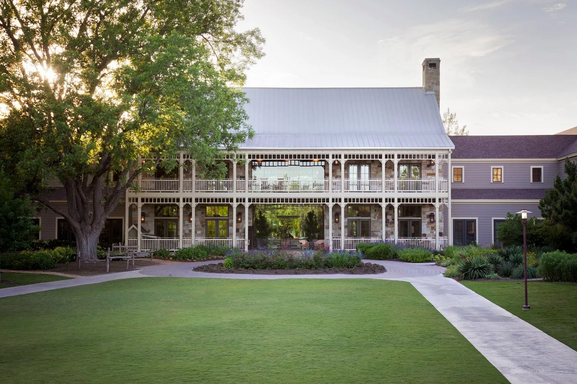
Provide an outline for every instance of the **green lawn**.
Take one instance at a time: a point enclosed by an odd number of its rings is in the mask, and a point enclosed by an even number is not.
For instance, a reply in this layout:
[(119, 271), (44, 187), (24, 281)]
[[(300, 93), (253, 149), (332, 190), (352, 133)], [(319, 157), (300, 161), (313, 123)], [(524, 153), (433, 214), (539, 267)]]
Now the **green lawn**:
[(526, 321), (574, 349), (577, 350), (577, 284), (569, 283), (528, 282), (528, 299), (531, 310), (522, 311), (522, 307), (524, 303), (524, 281), (508, 281), (504, 282), (480, 281), (476, 282), (468, 281), (462, 281), (464, 285), (515, 315)]
[(6, 272), (2, 272), (0, 276), (0, 289), (22, 285), (36, 284), (39, 283), (55, 281), (69, 279), (68, 277), (46, 274), (19, 273)]
[(140, 278), (0, 299), (0, 370), (3, 382), (153, 382), (284, 383), (391, 382), (464, 383), (507, 382), (504, 377), (447, 322), (409, 283), (371, 280), (246, 280), (159, 278)]

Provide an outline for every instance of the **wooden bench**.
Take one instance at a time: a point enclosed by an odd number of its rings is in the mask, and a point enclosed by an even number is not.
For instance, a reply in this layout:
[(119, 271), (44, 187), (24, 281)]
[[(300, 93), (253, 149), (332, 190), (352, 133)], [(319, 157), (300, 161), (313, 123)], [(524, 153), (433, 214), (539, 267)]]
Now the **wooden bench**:
[(130, 260), (132, 260), (132, 264), (134, 267), (135, 263), (135, 256), (136, 252), (131, 252), (115, 254), (111, 253), (110, 247), (107, 252), (106, 272), (109, 273), (109, 268), (111, 259), (112, 260), (126, 260), (127, 262), (126, 268), (128, 271), (129, 267)]

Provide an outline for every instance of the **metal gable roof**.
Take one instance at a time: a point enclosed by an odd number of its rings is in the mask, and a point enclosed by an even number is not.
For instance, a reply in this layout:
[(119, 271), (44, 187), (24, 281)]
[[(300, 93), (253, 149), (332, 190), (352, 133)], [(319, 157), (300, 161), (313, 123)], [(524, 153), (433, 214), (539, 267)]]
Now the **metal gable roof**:
[(243, 88), (250, 101), (245, 107), (249, 117), (248, 123), (255, 129), (255, 137), (240, 146), (244, 149), (330, 149), (334, 148), (363, 149), (368, 148), (391, 149), (415, 148), (450, 149), (455, 147), (445, 133), (434, 94), (425, 92), (420, 88)]

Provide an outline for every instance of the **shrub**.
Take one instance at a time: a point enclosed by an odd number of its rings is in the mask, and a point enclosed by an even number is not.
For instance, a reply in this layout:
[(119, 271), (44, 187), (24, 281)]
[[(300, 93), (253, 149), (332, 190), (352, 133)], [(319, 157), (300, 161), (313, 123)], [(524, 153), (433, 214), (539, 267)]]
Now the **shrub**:
[(489, 264), (491, 264), (492, 267), (494, 271), (497, 271), (500, 266), (504, 261), (504, 260), (499, 254), (495, 253), (496, 254), (490, 254), (486, 256), (486, 258)]
[(234, 264), (233, 261), (231, 257), (228, 257), (224, 260), (223, 265), (226, 269), (227, 268), (231, 269), (234, 268)]
[(300, 254), (296, 254), (283, 251), (259, 251), (243, 252), (236, 250), (227, 251), (226, 267), (238, 269), (309, 269), (332, 268), (352, 268), (362, 263), (361, 254), (356, 252), (348, 252), (338, 251), (330, 253), (326, 253), (319, 251), (313, 253), (309, 252), (304, 252)]
[(509, 261), (516, 267), (523, 264), (524, 262), (524, 258), (523, 253), (514, 253), (509, 256)]
[(398, 251), (397, 256), (399, 260), (416, 263), (427, 262), (431, 261), (432, 257), (432, 254), (430, 250), (422, 248), (405, 248)]
[(577, 282), (577, 254), (570, 254), (560, 251), (550, 252), (542, 254), (540, 260), (540, 273), (544, 280), (549, 281)]
[(53, 251), (48, 251), (46, 252), (50, 252), (52, 256), (57, 263), (63, 263), (72, 262), (76, 260), (76, 250), (75, 248), (67, 247), (57, 247), (52, 250)]
[(484, 256), (475, 256), (467, 258), (460, 263), (458, 267), (460, 272), (465, 280), (471, 280), (484, 278), (488, 275), (494, 272), (491, 265)]
[(493, 272), (485, 276), (486, 279), (497, 280), (501, 278), (499, 275)]
[(153, 255), (155, 257), (161, 259), (169, 259), (171, 255), (169, 250), (168, 249), (160, 248), (162, 249), (158, 249), (154, 250)]
[(0, 256), (0, 264), (2, 268), (17, 270), (42, 270), (51, 269), (55, 267), (57, 263), (52, 254), (48, 251), (40, 251), (34, 252), (28, 251), (24, 251), (19, 253), (7, 253)]
[[(524, 265), (518, 265), (513, 269), (511, 275), (509, 276), (513, 279), (524, 279)], [(530, 279), (536, 278), (540, 277), (538, 270), (534, 267), (530, 265), (527, 265), (527, 278)]]
[(374, 260), (387, 260), (392, 259), (398, 256), (397, 247), (393, 244), (386, 244), (382, 243), (380, 244), (376, 244), (371, 247), (367, 248), (365, 252), (363, 252), (366, 258)]
[(194, 246), (180, 249), (175, 252), (174, 257), (175, 260), (203, 260), (208, 258), (209, 254), (207, 247), (203, 245), (198, 245)]
[(462, 275), (459, 269), (458, 265), (452, 265), (446, 269), (444, 273), (444, 276), (448, 278), (462, 278)]
[(226, 252), (232, 249), (228, 246), (211, 244), (212, 245), (208, 245), (204, 246), (207, 251), (209, 256), (225, 256)]
[(515, 267), (511, 262), (503, 260), (497, 267), (496, 271), (500, 276), (505, 277), (510, 277)]
[(356, 252), (338, 251), (333, 251), (327, 255), (327, 267), (332, 268), (353, 268), (361, 264), (362, 262), (361, 254)]
[(358, 243), (356, 246), (356, 251), (362, 253), (362, 254), (366, 254), (366, 251), (371, 248), (378, 244), (372, 243)]

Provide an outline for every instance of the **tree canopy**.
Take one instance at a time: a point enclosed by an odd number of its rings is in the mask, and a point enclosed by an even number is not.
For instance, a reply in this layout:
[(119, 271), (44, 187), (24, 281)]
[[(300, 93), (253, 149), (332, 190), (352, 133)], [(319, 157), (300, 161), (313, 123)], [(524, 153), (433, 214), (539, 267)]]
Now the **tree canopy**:
[[(152, 170), (165, 158), (173, 158), (183, 149), (201, 164), (214, 164), (221, 150), (232, 151), (252, 133), (243, 106), (246, 100), (239, 87), (244, 83), (246, 68), (263, 55), (261, 48), (264, 41), (258, 29), (239, 32), (234, 29), (241, 18), (242, 0), (137, 0), (90, 0), (77, 2), (66, 0), (0, 0), (0, 138), (5, 148), (7, 141), (16, 160), (13, 170), (33, 197), (66, 218), (75, 234), (82, 259), (96, 258), (96, 241), (107, 217), (139, 173)], [(62, 184), (67, 194), (67, 211), (53, 204), (40, 192), (56, 180)]]
[(547, 191), (544, 198), (540, 200), (539, 207), (543, 217), (547, 219), (554, 225), (560, 226), (567, 236), (572, 239), (573, 247), (577, 248), (577, 165), (570, 160), (566, 160), (564, 165), (565, 179), (557, 175), (552, 188)]
[(447, 135), (458, 136), (465, 136), (469, 134), (468, 130), (466, 125), (460, 126), (457, 118), (456, 113), (451, 113), (449, 108), (447, 108), (447, 111), (443, 113), (442, 120)]

